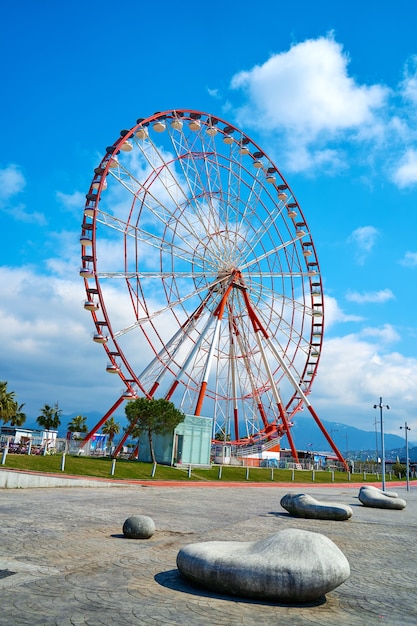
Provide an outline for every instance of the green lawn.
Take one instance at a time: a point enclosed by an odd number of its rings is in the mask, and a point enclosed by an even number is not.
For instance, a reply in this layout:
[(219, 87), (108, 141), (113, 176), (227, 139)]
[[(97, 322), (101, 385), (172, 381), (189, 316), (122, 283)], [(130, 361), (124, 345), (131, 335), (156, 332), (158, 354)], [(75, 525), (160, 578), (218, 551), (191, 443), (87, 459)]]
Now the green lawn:
[[(223, 466), (214, 466), (210, 469), (192, 468), (190, 476), (187, 465), (180, 469), (161, 465), (157, 466), (153, 476), (153, 464), (120, 459), (115, 462), (113, 477), (117, 479), (144, 480), (173, 480), (187, 481), (191, 480), (233, 482), (283, 482), (306, 483), (313, 482), (313, 472), (306, 470), (294, 470), (294, 479), (292, 470), (282, 469), (251, 468)], [(64, 471), (61, 471), (62, 455), (44, 456), (31, 456), (8, 453), (4, 467), (39, 472), (45, 472), (107, 478), (111, 476), (112, 460), (107, 458), (91, 458), (66, 455)], [(348, 475), (344, 472), (334, 472), (334, 477), (330, 471), (315, 471), (314, 476), (314, 483), (348, 483)], [(350, 482), (373, 482), (381, 480), (381, 475), (367, 474), (365, 479), (363, 474), (353, 474)]]

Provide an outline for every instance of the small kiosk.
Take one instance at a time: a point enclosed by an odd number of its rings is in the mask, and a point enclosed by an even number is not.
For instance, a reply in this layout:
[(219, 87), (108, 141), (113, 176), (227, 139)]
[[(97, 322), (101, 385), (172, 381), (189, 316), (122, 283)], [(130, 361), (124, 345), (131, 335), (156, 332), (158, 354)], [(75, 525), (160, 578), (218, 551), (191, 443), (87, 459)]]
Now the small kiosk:
[[(210, 458), (212, 431), (212, 418), (190, 415), (186, 415), (184, 421), (177, 425), (173, 434), (159, 435), (153, 436), (153, 442), (156, 459), (158, 463), (169, 465), (183, 464), (202, 465), (210, 465)], [(151, 462), (151, 458), (149, 446), (149, 442), (147, 434), (143, 433), (139, 441), (139, 450), (138, 459), (145, 462)]]

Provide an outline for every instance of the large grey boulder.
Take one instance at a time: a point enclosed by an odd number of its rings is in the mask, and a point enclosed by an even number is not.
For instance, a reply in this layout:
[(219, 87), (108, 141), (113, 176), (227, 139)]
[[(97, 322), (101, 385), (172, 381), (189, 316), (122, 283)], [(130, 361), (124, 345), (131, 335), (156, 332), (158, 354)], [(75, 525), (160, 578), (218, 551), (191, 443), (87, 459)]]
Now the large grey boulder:
[(188, 545), (181, 549), (177, 556), (177, 566), (182, 575), (192, 582), (211, 590), (225, 594), (272, 601), (297, 602), (305, 602), (318, 599), (347, 580), (350, 574), (349, 562), (339, 548), (327, 537), (318, 533), (294, 529), (285, 529), (265, 539), (255, 542), (247, 542), (213, 541)]
[(287, 510), (291, 515), (304, 518), (332, 520), (348, 520), (352, 515), (353, 511), (348, 505), (326, 502), (322, 502), (307, 494), (300, 494), (288, 493), (283, 496), (280, 502), (281, 506)]
[(124, 523), (123, 528), (123, 533), (127, 538), (138, 539), (148, 539), (154, 534), (155, 530), (155, 523), (150, 517), (141, 515), (128, 518)]
[(359, 491), (359, 501), (365, 506), (375, 508), (380, 508), (401, 510), (406, 507), (406, 501), (398, 496), (395, 492), (385, 492), (373, 486), (362, 486)]

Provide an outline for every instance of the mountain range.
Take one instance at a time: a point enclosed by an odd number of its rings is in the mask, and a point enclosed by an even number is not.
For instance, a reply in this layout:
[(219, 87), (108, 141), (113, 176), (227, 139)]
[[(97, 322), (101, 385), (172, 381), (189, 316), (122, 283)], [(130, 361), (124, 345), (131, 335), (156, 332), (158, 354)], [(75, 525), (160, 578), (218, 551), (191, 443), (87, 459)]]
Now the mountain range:
[[(323, 421), (322, 422), (325, 428), (342, 454), (349, 452), (371, 451), (381, 453), (381, 436), (379, 431), (366, 431), (342, 423)], [(291, 431), (294, 439), (298, 448), (302, 449), (325, 450), (329, 450), (329, 445), (318, 427), (311, 417), (297, 416), (294, 421), (294, 425)], [(405, 448), (405, 440), (404, 436), (387, 433), (384, 434), (385, 449), (389, 450), (401, 448)], [(415, 447), (417, 443), (413, 443), (409, 440), (409, 447)]]

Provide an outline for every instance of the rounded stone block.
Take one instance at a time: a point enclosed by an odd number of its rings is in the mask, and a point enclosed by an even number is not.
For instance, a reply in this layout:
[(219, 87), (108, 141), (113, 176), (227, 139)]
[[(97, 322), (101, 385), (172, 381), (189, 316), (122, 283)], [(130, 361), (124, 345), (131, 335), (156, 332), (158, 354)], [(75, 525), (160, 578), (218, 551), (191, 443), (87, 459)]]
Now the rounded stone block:
[(350, 574), (349, 562), (339, 548), (327, 537), (318, 533), (294, 529), (285, 529), (274, 535), (256, 542), (228, 542), (214, 541), (187, 545), (177, 554), (177, 567), (183, 576), (194, 583), (218, 593), (270, 601), (281, 601), (290, 603), (306, 602), (316, 600), (346, 581)]
[(313, 497), (307, 494), (300, 494), (288, 493), (283, 496), (280, 502), (281, 506), (294, 516), (304, 518), (331, 520), (335, 520), (339, 521), (348, 520), (353, 514), (351, 507), (342, 504), (318, 501)]
[(154, 534), (155, 530), (155, 523), (150, 517), (141, 515), (128, 518), (124, 523), (123, 528), (123, 533), (127, 538), (136, 539), (148, 539)]
[(359, 501), (365, 506), (375, 508), (403, 510), (406, 506), (406, 501), (398, 496), (395, 492), (385, 492), (373, 486), (362, 486), (359, 491)]

